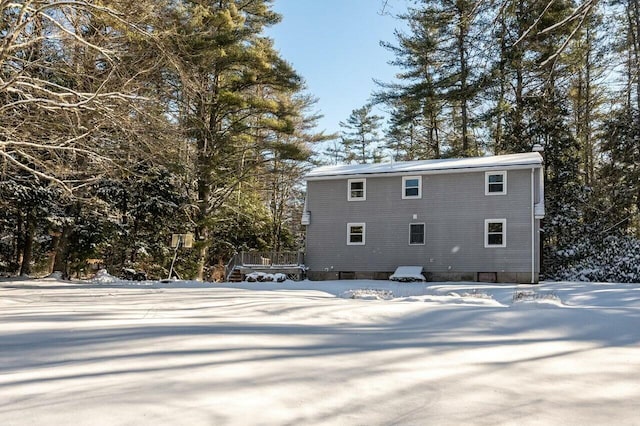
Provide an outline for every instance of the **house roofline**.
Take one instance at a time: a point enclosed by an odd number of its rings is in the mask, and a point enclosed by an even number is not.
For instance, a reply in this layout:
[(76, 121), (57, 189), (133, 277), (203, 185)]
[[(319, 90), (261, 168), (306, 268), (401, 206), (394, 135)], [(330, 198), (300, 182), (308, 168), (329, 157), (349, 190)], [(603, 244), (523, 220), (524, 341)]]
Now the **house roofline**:
[(410, 176), (419, 175), (417, 176), (428, 175), (449, 174), (458, 173), (481, 172), (503, 170), (528, 170), (534, 168), (542, 168), (541, 162), (527, 162), (520, 164), (481, 166), (473, 166), (454, 168), (448, 168), (425, 170), (411, 170), (365, 173), (359, 173), (349, 174), (345, 173), (320, 175), (314, 176), (305, 176), (305, 181), (339, 180), (344, 179), (370, 178), (381, 177)]

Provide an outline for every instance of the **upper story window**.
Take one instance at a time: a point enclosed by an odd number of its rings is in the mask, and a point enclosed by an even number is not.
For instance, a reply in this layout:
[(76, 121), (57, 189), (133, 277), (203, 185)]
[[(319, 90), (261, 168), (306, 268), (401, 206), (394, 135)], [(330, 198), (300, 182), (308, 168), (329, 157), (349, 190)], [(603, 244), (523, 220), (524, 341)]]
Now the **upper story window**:
[(484, 244), (485, 248), (498, 247), (506, 247), (506, 219), (486, 219), (485, 221)]
[(347, 223), (347, 245), (365, 245), (365, 237), (366, 223)]
[(499, 171), (495, 172), (485, 172), (485, 195), (503, 195), (507, 193), (507, 171)]
[(403, 189), (402, 198), (405, 199), (417, 199), (421, 198), (421, 184), (422, 180), (420, 176), (406, 176), (402, 178), (402, 185)]
[(366, 179), (348, 179), (348, 201), (359, 201), (366, 200)]
[(410, 223), (409, 245), (425, 245), (425, 223)]

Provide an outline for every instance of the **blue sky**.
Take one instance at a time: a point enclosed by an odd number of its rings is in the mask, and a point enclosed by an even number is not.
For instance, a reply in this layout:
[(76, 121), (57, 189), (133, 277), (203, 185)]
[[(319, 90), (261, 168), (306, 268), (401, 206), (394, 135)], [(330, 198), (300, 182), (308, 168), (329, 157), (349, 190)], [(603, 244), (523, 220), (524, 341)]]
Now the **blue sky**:
[[(345, 121), (353, 109), (363, 106), (369, 99), (376, 86), (372, 79), (390, 82), (398, 69), (387, 64), (393, 56), (380, 45), (380, 40), (394, 42), (394, 29), (402, 23), (390, 15), (381, 13), (384, 0), (275, 0), (273, 9), (284, 17), (282, 22), (268, 30), (268, 34), (274, 41), (283, 58), (289, 62), (306, 81), (309, 93), (318, 98), (317, 110), (325, 116), (319, 122), (318, 131), (335, 132), (340, 131), (339, 122)], [(389, 0), (386, 10), (398, 14), (406, 0)]]

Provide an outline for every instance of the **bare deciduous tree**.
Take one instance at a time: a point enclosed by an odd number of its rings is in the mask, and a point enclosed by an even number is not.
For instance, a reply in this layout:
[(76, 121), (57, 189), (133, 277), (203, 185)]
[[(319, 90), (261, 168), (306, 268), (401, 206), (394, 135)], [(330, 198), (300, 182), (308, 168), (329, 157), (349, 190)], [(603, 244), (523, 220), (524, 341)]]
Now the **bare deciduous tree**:
[[(0, 7), (2, 40), (0, 44), (0, 155), (4, 174), (17, 170), (30, 173), (38, 179), (51, 182), (70, 192), (116, 168), (116, 159), (122, 154), (123, 142), (136, 140), (135, 131), (150, 118), (140, 76), (154, 68), (154, 62), (131, 63), (131, 35), (148, 36), (132, 22), (126, 22), (118, 9), (119, 1), (111, 2), (113, 9), (83, 1), (35, 0), (16, 2), (1, 0)], [(125, 144), (128, 150), (136, 144)], [(90, 166), (92, 173), (85, 173)]]

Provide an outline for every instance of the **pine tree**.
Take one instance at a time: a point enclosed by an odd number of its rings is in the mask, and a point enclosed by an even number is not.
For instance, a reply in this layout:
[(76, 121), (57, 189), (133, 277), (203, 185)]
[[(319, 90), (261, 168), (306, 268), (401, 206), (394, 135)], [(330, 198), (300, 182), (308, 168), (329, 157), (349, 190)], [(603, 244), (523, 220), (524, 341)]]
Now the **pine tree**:
[(180, 123), (186, 138), (194, 143), (193, 169), (197, 196), (196, 233), (199, 249), (199, 263), (198, 278), (203, 280), (213, 228), (212, 217), (216, 211), (261, 161), (260, 146), (265, 140), (265, 132), (273, 131), (289, 133), (293, 130), (292, 122), (295, 112), (290, 103), (279, 97), (279, 93), (294, 93), (301, 88), (301, 80), (286, 62), (279, 57), (270, 40), (262, 35), (263, 29), (278, 22), (280, 17), (270, 9), (271, 1), (263, 0), (249, 2), (237, 0), (197, 1), (185, 0), (170, 6), (165, 24), (170, 25), (165, 32), (165, 48), (171, 63), (177, 70), (175, 80), (178, 85), (174, 101), (180, 108)]
[[(393, 109), (400, 122), (418, 124), (418, 116), (429, 131), (429, 145), (437, 157), (445, 153), (449, 156), (467, 156), (480, 154), (480, 144), (474, 136), (475, 121), (474, 112), (479, 106), (477, 95), (483, 84), (481, 57), (485, 28), (484, 2), (439, 0), (418, 2), (419, 6), (410, 9), (402, 18), (409, 25), (410, 35), (396, 32), (397, 46), (390, 43), (383, 43), (397, 58), (391, 63), (403, 69), (397, 76), (402, 82), (398, 84), (381, 84), (383, 91), (377, 94), (376, 101), (387, 103)], [(441, 136), (448, 134), (448, 146), (443, 147)]]
[(374, 95), (374, 101), (387, 104), (391, 111), (391, 131), (395, 136), (396, 141), (390, 141), (394, 146), (389, 147), (399, 155), (403, 144), (402, 139), (406, 139), (402, 134), (406, 134), (406, 129), (413, 129), (426, 135), (426, 143), (433, 151), (432, 155), (425, 158), (440, 158), (442, 151), (440, 134), (444, 125), (443, 118), (444, 101), (437, 91), (437, 80), (438, 61), (437, 54), (438, 44), (435, 36), (437, 21), (417, 10), (411, 10), (406, 14), (399, 17), (407, 22), (411, 32), (407, 35), (396, 30), (395, 34), (397, 45), (383, 41), (381, 45), (394, 54), (396, 58), (389, 63), (403, 69), (397, 76), (402, 82), (398, 83), (390, 83), (376, 82), (383, 89)]
[(371, 162), (375, 162), (375, 152), (376, 144), (380, 141), (379, 130), (381, 126), (382, 117), (372, 113), (372, 105), (366, 105), (352, 111), (350, 115), (345, 122), (340, 122), (340, 127), (344, 129), (342, 132), (341, 141), (345, 151), (347, 162), (355, 161), (361, 164)]
[(581, 159), (581, 173), (583, 181), (587, 186), (592, 187), (597, 183), (595, 174), (597, 154), (596, 133), (603, 120), (602, 108), (604, 99), (604, 89), (600, 83), (606, 74), (606, 66), (604, 61), (606, 54), (603, 34), (606, 30), (603, 24), (601, 14), (593, 14), (582, 27), (580, 35), (572, 45), (569, 55), (569, 68), (572, 75), (569, 96), (572, 103), (573, 120), (575, 129), (574, 131), (580, 143)]
[(640, 80), (637, 75), (640, 64), (640, 0), (626, 0), (619, 3), (623, 17), (617, 25), (620, 29), (616, 50), (620, 56), (623, 71), (619, 77), (624, 83), (624, 89), (612, 103), (617, 107), (605, 121), (601, 137), (602, 141), (603, 163), (598, 175), (598, 180), (602, 186), (600, 193), (606, 226), (607, 233), (622, 234), (630, 233), (640, 239)]
[(326, 162), (331, 165), (336, 165), (341, 164), (346, 162), (346, 157), (347, 157), (340, 141), (335, 139), (329, 141), (327, 147), (322, 154), (327, 159)]
[(405, 105), (404, 101), (400, 99), (395, 102), (389, 118), (389, 126), (385, 133), (386, 137), (386, 148), (390, 151), (393, 158), (398, 161), (404, 161), (436, 158), (440, 158), (440, 145), (438, 131), (438, 127), (432, 127), (426, 122), (424, 117), (420, 114), (415, 113), (415, 109), (412, 110), (412, 105)]

